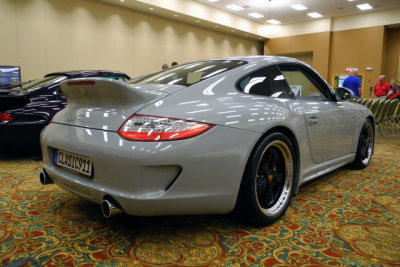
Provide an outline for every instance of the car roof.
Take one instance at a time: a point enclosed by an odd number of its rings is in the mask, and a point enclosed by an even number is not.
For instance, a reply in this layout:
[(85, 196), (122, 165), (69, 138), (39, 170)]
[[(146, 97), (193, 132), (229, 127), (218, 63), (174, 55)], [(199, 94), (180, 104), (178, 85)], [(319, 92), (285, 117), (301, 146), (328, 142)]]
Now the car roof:
[(125, 77), (129, 79), (131, 78), (126, 74), (122, 72), (117, 71), (101, 70), (76, 70), (74, 71), (67, 71), (55, 72), (47, 74), (43, 77), (58, 76), (66, 76), (69, 78), (77, 78), (88, 77), (107, 76), (118, 76)]
[(282, 56), (264, 55), (260, 55), (256, 56), (244, 56), (234, 57), (215, 59), (216, 60), (237, 60), (246, 61), (249, 63), (263, 63), (267, 62), (270, 63), (300, 63), (304, 64), (305, 63), (301, 61), (294, 58)]
[(295, 58), (287, 57), (283, 56), (263, 55), (256, 55), (254, 56), (241, 56), (235, 57), (221, 58), (207, 59), (190, 62), (187, 63), (191, 63), (201, 62), (218, 61), (227, 61), (232, 60), (245, 61), (249, 64), (256, 66), (254, 67), (261, 66), (270, 65), (274, 64), (293, 63), (304, 65), (309, 65)]

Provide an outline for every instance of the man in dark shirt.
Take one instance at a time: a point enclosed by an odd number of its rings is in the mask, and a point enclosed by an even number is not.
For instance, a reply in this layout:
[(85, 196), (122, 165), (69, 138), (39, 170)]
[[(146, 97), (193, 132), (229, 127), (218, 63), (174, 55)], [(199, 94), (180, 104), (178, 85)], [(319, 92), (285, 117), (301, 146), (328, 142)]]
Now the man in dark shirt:
[(359, 98), (361, 95), (361, 81), (359, 77), (357, 77), (358, 73), (359, 72), (357, 68), (352, 68), (349, 74), (349, 75), (344, 81), (342, 86), (347, 88), (353, 91), (355, 96), (355, 97)]

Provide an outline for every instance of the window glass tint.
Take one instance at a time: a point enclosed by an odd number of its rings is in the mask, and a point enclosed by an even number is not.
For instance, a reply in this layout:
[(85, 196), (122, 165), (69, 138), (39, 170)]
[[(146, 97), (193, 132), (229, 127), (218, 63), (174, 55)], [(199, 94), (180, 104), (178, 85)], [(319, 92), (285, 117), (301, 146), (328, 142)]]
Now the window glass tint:
[(249, 94), (259, 95), (273, 97), (286, 98), (290, 98), (290, 92), (285, 81), (284, 77), (277, 68), (276, 66), (270, 66), (254, 72), (242, 79), (239, 83), (238, 89), (244, 93)]
[(102, 78), (110, 79), (114, 80), (123, 81), (127, 81), (128, 79), (127, 77), (123, 76), (102, 76)]
[(64, 76), (49, 76), (51, 77), (47, 77), (35, 80), (29, 82), (24, 84), (19, 90), (33, 90), (50, 85), (54, 83), (58, 83), (62, 81), (67, 78)]
[(315, 100), (324, 101), (328, 101), (327, 97), (323, 94), (324, 90), (321, 91), (322, 86), (318, 85), (305, 71), (300, 68), (296, 66), (280, 66), (281, 71), (286, 80), (289, 85), (290, 89), (293, 93), (296, 98)]
[(157, 72), (138, 77), (133, 79), (128, 82), (130, 84), (165, 84), (189, 86), (197, 83), (224, 72), (243, 65), (248, 63), (244, 61), (234, 60), (213, 60), (211, 61), (203, 61), (185, 64)]

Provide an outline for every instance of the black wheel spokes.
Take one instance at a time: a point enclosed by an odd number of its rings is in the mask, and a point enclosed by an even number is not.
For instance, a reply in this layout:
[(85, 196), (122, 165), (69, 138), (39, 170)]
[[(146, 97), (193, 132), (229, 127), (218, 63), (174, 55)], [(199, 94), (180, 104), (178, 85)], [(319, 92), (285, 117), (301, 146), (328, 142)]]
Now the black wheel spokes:
[(363, 146), (362, 144), (361, 152), (360, 150), (362, 159), (365, 159), (369, 157), (369, 148), (372, 141), (372, 137), (371, 137), (369, 132), (368, 129), (365, 129), (363, 132), (362, 136), (361, 134), (362, 141), (361, 139)]
[(257, 182), (257, 196), (261, 206), (264, 207), (265, 207), (269, 206), (274, 199), (273, 185), (269, 180), (267, 177), (260, 177), (259, 176), (258, 181), (261, 180), (263, 181)]
[(361, 153), (362, 159), (365, 159), (367, 155), (368, 151), (368, 141), (367, 143), (366, 133), (364, 132), (361, 137), (362, 138), (361, 143), (362, 141)]
[(264, 192), (269, 185), (268, 184), (268, 179), (263, 175), (258, 175), (257, 182), (257, 193), (259, 197), (261, 197), (263, 192)]
[(272, 170), (276, 167), (277, 162), (279, 158), (279, 157), (278, 153), (277, 148), (273, 147), (272, 149), (271, 147), (270, 157), (267, 164), (269, 169)]
[(265, 158), (261, 163), (258, 171), (257, 178), (257, 195), (260, 205), (264, 208), (269, 208), (275, 204), (279, 197), (284, 184), (284, 173), (285, 169), (284, 164), (282, 166), (282, 156), (279, 149), (275, 147), (271, 147), (267, 154)]
[(266, 207), (269, 207), (272, 203), (273, 205), (275, 197), (274, 193), (276, 194), (273, 189), (273, 185), (270, 181), (269, 183), (266, 192), (264, 194), (265, 200), (264, 204), (265, 202)]

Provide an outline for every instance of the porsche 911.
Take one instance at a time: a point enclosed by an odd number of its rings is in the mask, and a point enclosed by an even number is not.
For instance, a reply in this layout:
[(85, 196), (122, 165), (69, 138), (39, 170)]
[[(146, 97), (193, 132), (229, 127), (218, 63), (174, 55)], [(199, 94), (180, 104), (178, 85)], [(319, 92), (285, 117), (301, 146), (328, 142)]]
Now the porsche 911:
[(254, 225), (264, 225), (275, 221), (283, 215), (293, 195), (297, 194), (300, 186), (306, 182), (346, 165), (359, 169), (367, 167), (374, 152), (375, 127), (373, 115), (366, 107), (347, 101), (355, 97), (347, 88), (337, 88), (335, 92), (326, 81), (308, 65), (295, 59), (275, 56), (254, 56), (207, 60), (187, 63), (132, 79), (128, 83), (94, 78), (75, 79), (62, 82), (61, 88), (69, 103), (42, 132), (43, 171), (40, 176), (42, 184), (54, 183), (101, 206), (105, 218), (124, 212), (130, 215), (143, 216), (197, 214), (225, 214), (235, 210)]

